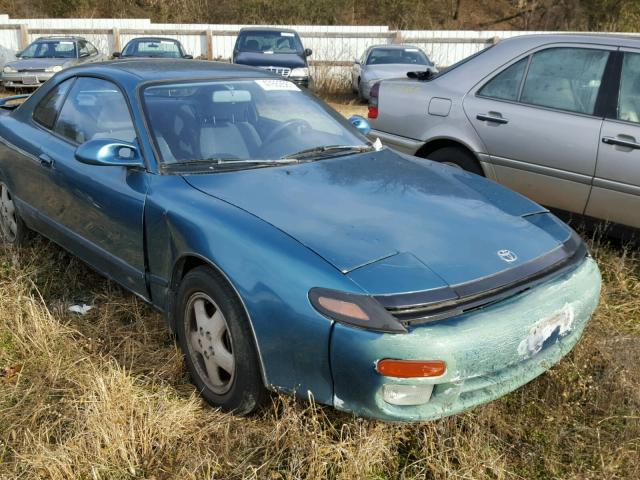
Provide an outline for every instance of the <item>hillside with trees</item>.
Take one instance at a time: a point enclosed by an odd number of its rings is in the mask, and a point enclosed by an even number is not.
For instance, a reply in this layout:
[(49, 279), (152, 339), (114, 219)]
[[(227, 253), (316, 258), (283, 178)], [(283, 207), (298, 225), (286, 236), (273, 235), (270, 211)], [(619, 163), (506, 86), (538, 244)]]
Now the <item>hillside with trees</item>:
[(107, 2), (100, 0), (0, 0), (0, 11), (16, 18), (56, 17), (127, 18), (137, 17), (150, 18), (155, 22), (186, 23), (222, 23), (311, 24), (388, 25), (393, 28), (412, 29), (492, 29), (637, 31), (640, 24), (640, 0), (364, 0), (111, 0)]

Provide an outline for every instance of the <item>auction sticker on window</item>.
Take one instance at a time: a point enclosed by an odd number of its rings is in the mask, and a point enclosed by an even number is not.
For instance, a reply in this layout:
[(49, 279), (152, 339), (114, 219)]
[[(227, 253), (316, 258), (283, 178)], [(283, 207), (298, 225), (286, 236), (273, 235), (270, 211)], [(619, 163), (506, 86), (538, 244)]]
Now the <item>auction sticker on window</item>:
[(263, 90), (268, 91), (300, 91), (300, 88), (293, 83), (288, 81), (275, 79), (260, 79), (255, 81)]

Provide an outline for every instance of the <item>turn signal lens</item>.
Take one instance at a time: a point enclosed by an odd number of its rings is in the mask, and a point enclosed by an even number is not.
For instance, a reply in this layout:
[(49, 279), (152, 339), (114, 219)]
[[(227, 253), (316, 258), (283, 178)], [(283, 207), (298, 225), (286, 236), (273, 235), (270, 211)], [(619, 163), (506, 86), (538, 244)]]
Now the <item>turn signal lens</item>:
[(376, 106), (369, 106), (368, 109), (368, 118), (373, 119), (377, 119), (378, 117), (378, 107)]
[(320, 296), (318, 299), (318, 303), (327, 310), (334, 313), (348, 317), (366, 321), (370, 319), (368, 315), (363, 311), (361, 307), (354, 303)]
[(424, 361), (416, 360), (406, 360), (382, 359), (377, 362), (376, 369), (380, 374), (387, 377), (407, 378), (441, 377), (446, 371), (446, 363), (441, 360)]

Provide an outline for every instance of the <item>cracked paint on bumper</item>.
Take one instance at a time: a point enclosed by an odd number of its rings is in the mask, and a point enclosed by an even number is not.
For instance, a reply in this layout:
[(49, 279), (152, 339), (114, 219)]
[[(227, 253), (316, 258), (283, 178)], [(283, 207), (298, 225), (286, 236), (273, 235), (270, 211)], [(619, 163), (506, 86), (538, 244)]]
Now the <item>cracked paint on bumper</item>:
[[(575, 268), (528, 291), (494, 305), (447, 320), (416, 326), (407, 334), (386, 334), (354, 329), (341, 324), (335, 325), (331, 341), (331, 361), (334, 384), (334, 406), (338, 409), (377, 419), (401, 421), (416, 421), (431, 420), (460, 412), (503, 396), (537, 377), (556, 363), (575, 346), (598, 303), (601, 283), (599, 270), (594, 260), (588, 257)], [(427, 360), (444, 360), (447, 364), (447, 372), (439, 378), (406, 379), (383, 377), (375, 371), (375, 361), (384, 358)], [(382, 389), (384, 385), (434, 385), (430, 399), (421, 406), (394, 406), (383, 399)], [(557, 325), (549, 320), (558, 317)]]

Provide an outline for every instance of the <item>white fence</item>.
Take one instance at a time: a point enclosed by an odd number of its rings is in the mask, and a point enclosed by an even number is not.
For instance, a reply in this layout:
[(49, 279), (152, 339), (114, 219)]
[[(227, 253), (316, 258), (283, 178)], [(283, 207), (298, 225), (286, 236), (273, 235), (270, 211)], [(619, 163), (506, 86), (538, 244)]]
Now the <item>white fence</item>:
[[(157, 24), (145, 19), (12, 19), (7, 15), (0, 14), (0, 46), (13, 50), (19, 50), (38, 37), (45, 35), (82, 35), (96, 45), (98, 49), (106, 53), (120, 50), (128, 40), (140, 35), (156, 35), (177, 38), (194, 57), (223, 60), (230, 60), (237, 33), (244, 25), (204, 24)], [(306, 48), (313, 49), (312, 65), (327, 65), (336, 73), (346, 74), (355, 57), (359, 57), (368, 46), (376, 44), (409, 43), (422, 47), (438, 66), (447, 66), (503, 38), (526, 34), (536, 34), (549, 32), (495, 31), (437, 31), (391, 30), (386, 26), (329, 26), (287, 25), (298, 31)]]

